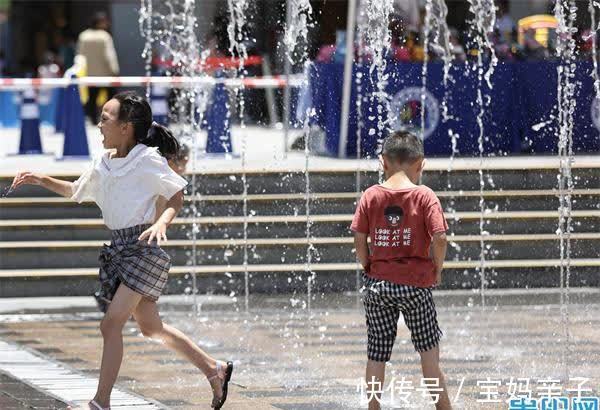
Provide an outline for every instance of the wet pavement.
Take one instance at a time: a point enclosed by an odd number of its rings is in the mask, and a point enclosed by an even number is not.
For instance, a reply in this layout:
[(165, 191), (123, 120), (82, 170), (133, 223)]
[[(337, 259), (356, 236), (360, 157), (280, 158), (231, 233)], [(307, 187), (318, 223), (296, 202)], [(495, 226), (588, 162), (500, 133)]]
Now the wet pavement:
[[(355, 294), (318, 295), (308, 312), (306, 295), (300, 295), (250, 297), (247, 313), (243, 298), (201, 297), (199, 307), (194, 309), (189, 297), (171, 297), (161, 307), (163, 319), (181, 330), (213, 356), (235, 361), (235, 372), (226, 409), (314, 409), (361, 408), (360, 385), (366, 359), (366, 332), (362, 309)], [(489, 292), (482, 307), (478, 292), (435, 292), (440, 325), (445, 334), (441, 347), (441, 361), (456, 408), (475, 409), (508, 409), (509, 391), (531, 391), (532, 398), (547, 394), (577, 396), (576, 387), (587, 396), (597, 396), (600, 379), (600, 341), (596, 314), (600, 292), (595, 289), (571, 290), (568, 309), (560, 305), (560, 294), (555, 290), (532, 290)], [(43, 303), (31, 299), (31, 305), (20, 303), (15, 312), (0, 304), (0, 340), (16, 344), (73, 369), (85, 377), (96, 377), (102, 342), (98, 327), (100, 316), (86, 298), (81, 304), (54, 302), (51, 309), (41, 310)], [(153, 401), (159, 406), (175, 409), (208, 409), (211, 395), (208, 383), (198, 370), (160, 343), (143, 338), (134, 322), (129, 322), (124, 331), (125, 356), (117, 387)], [(415, 408), (432, 408), (422, 390), (418, 356), (413, 350), (408, 332), (402, 321), (386, 377), (397, 387), (403, 378), (412, 388), (407, 400)], [(24, 401), (28, 387), (0, 374), (0, 408), (61, 408), (61, 402), (40, 394), (27, 400), (48, 400), (47, 407), (39, 407)], [(402, 403), (396, 389), (384, 392), (385, 403), (393, 399), (397, 409)]]

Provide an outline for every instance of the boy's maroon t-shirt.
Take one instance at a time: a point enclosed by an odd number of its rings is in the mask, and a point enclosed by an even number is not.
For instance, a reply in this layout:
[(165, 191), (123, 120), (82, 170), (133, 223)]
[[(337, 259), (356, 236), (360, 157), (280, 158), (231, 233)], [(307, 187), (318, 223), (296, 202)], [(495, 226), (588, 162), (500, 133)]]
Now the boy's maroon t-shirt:
[(356, 210), (351, 227), (352, 231), (368, 234), (371, 240), (369, 262), (366, 274), (371, 277), (395, 283), (419, 287), (432, 287), (435, 283), (436, 277), (434, 264), (429, 254), (432, 234), (446, 231), (448, 227), (439, 199), (431, 189), (425, 186), (420, 186), (397, 190), (375, 185), (366, 190), (362, 196)]

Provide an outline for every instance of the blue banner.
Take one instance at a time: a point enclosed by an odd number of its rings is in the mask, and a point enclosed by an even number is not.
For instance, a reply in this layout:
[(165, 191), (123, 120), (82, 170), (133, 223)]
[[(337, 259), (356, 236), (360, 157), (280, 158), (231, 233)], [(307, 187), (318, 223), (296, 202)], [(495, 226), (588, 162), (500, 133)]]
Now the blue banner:
[[(427, 72), (427, 92), (424, 99), (425, 105), (425, 153), (430, 156), (448, 156), (452, 151), (452, 134), (455, 138), (457, 156), (478, 156), (480, 139), (478, 89), (481, 82), (484, 110), (481, 120), (484, 128), (482, 140), (485, 155), (503, 155), (519, 153), (556, 153), (558, 137), (556, 117), (557, 85), (557, 62), (552, 62), (518, 63), (499, 63), (490, 78), (490, 89), (483, 74), (480, 81), (476, 67), (469, 63), (454, 65), (450, 71), (451, 80), (444, 87), (442, 63), (430, 63)], [(377, 148), (377, 141), (382, 133), (377, 129), (379, 120), (385, 122), (384, 138), (389, 129), (406, 129), (421, 134), (421, 110), (422, 65), (417, 63), (389, 63), (387, 67), (388, 83), (385, 89), (387, 101), (380, 102), (376, 97), (377, 87), (376, 74), (366, 65), (355, 65), (353, 69), (354, 78), (351, 95), (348, 139), (346, 153), (348, 157), (356, 157), (358, 133), (360, 137), (362, 156), (375, 156)], [(343, 65), (334, 64), (315, 64), (310, 73), (310, 82), (315, 113), (311, 121), (325, 130), (327, 151), (334, 156), (338, 154), (343, 79)], [(573, 143), (575, 152), (600, 152), (600, 118), (596, 126), (592, 120), (593, 83), (590, 75), (592, 67), (591, 63), (579, 62), (577, 68), (578, 95), (575, 102)], [(357, 106), (357, 97), (360, 88), (361, 104)], [(444, 106), (448, 108), (444, 117)]]

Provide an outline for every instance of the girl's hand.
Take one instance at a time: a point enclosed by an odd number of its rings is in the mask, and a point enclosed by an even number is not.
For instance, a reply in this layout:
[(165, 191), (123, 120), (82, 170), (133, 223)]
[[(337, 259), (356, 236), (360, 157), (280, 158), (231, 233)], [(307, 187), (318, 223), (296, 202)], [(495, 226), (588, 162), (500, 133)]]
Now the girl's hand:
[(167, 226), (165, 223), (159, 221), (154, 224), (146, 230), (139, 236), (138, 240), (143, 240), (147, 238), (149, 245), (153, 239), (157, 239), (157, 243), (160, 247), (161, 241), (167, 242), (166, 232)]
[(14, 179), (10, 188), (11, 191), (14, 190), (22, 185), (42, 185), (42, 176), (28, 171), (18, 173)]

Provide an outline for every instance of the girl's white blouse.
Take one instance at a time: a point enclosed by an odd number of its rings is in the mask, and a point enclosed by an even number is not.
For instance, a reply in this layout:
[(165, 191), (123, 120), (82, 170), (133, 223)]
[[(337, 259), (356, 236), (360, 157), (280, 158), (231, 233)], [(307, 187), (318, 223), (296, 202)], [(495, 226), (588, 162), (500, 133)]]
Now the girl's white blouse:
[(94, 160), (92, 164), (72, 186), (72, 199), (80, 203), (87, 200), (96, 202), (101, 209), (105, 224), (112, 230), (125, 228), (143, 224), (151, 224), (155, 222), (156, 216), (156, 202), (159, 196), (163, 196), (168, 200), (187, 185), (187, 181), (172, 170), (165, 159), (155, 147), (149, 147), (143, 144), (137, 144), (128, 154), (125, 158), (111, 158), (109, 152)]

